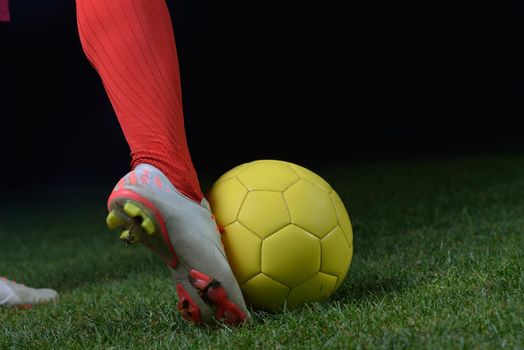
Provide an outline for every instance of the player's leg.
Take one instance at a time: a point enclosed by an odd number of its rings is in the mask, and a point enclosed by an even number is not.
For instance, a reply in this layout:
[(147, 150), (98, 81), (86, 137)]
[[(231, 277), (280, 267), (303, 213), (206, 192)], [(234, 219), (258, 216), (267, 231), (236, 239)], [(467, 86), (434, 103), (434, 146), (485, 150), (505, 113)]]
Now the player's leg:
[(0, 22), (8, 22), (10, 21), (10, 17), (9, 6), (8, 0), (0, 0)]
[(35, 304), (50, 302), (58, 300), (58, 295), (56, 291), (49, 289), (35, 289), (7, 279), (3, 277), (0, 277), (0, 306), (5, 307), (30, 308)]
[(113, 106), (131, 151), (133, 170), (121, 179), (110, 196), (108, 205), (110, 212), (107, 221), (110, 228), (123, 228), (121, 239), (130, 242), (142, 242), (161, 256), (172, 271), (180, 301), (178, 306), (184, 317), (193, 321), (239, 323), (249, 316), (241, 292), (228, 264), (215, 223), (208, 205), (201, 192), (196, 173), (192, 163), (185, 135), (180, 80), (176, 48), (170, 15), (164, 0), (126, 0), (116, 1), (94, 0), (77, 0), (77, 14), (80, 37), (85, 53), (99, 74)]

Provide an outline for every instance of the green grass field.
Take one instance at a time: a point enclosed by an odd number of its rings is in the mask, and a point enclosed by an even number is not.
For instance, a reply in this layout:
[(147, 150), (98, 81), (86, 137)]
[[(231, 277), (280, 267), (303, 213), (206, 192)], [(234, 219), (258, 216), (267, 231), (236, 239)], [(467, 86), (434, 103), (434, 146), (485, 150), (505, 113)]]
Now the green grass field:
[(26, 311), (0, 309), (0, 349), (151, 349), (250, 348), (349, 349), (524, 349), (524, 155), (477, 156), (444, 160), (389, 162), (312, 169), (329, 181), (345, 202), (353, 221), (354, 235), (354, 259), (344, 284), (328, 301), (279, 314), (256, 312), (252, 323), (240, 329), (226, 328), (215, 330), (189, 325), (177, 314), (175, 292), (166, 269), (158, 258), (141, 245), (127, 247), (104, 225), (106, 194), (114, 185), (73, 194), (52, 192), (13, 202), (4, 201), (0, 216), (0, 274), (34, 286), (50, 286), (60, 291), (61, 299), (57, 305), (42, 305)]

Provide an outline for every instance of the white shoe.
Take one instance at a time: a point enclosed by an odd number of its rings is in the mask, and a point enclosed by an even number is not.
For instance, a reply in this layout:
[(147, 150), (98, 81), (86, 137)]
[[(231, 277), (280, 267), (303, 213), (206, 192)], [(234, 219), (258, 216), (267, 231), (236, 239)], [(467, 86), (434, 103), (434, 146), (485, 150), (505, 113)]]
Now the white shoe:
[(22, 308), (31, 308), (34, 304), (51, 302), (58, 300), (58, 293), (51, 289), (35, 289), (7, 279), (3, 277), (0, 277), (0, 306)]
[(185, 319), (197, 323), (213, 324), (219, 322), (231, 325), (241, 324), (250, 317), (240, 289), (227, 260), (215, 220), (205, 199), (198, 203), (180, 193), (160, 170), (148, 164), (141, 164), (121, 179), (114, 189), (108, 200), (109, 215), (106, 220), (109, 229), (122, 228), (120, 239), (129, 243), (141, 242), (160, 256), (171, 270), (179, 300), (177, 307)]

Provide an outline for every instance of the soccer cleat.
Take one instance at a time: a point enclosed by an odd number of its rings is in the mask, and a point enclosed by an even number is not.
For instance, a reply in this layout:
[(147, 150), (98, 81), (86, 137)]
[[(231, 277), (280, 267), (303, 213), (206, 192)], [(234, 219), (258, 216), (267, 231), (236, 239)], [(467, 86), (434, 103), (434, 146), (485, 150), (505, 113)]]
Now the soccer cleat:
[(31, 308), (34, 304), (45, 303), (58, 300), (58, 293), (51, 289), (35, 289), (7, 279), (3, 277), (0, 277), (0, 306), (20, 308), (26, 309)]
[(175, 281), (178, 298), (177, 307), (184, 319), (195, 323), (239, 325), (250, 317), (240, 289), (227, 260), (216, 223), (206, 200), (199, 203), (181, 194), (160, 170), (148, 164), (141, 164), (121, 179), (115, 187), (108, 200), (108, 214), (106, 222), (109, 229), (121, 229), (120, 239), (127, 243), (141, 242), (162, 258), (170, 270)]

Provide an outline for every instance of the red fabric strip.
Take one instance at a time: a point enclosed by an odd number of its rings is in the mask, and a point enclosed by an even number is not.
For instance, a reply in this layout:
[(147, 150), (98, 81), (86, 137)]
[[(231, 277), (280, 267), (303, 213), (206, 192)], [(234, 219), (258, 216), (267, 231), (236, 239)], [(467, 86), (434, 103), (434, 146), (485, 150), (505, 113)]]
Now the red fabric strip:
[(10, 21), (9, 4), (9, 0), (0, 0), (0, 21), (4, 22), (8, 22)]

